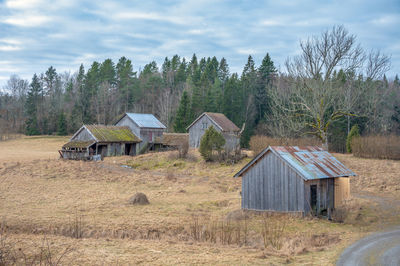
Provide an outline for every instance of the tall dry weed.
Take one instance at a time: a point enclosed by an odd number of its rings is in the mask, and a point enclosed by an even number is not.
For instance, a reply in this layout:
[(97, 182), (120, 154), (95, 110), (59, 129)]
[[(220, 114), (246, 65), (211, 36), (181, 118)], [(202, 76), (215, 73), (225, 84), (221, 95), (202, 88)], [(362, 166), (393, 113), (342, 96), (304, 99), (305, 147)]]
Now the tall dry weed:
[(365, 158), (391, 159), (396, 160), (400, 160), (400, 136), (390, 135), (392, 136), (377, 136), (357, 137), (352, 140), (352, 151), (354, 156)]
[(263, 216), (262, 223), (261, 228), (262, 226), (262, 230), (261, 232), (263, 239), (264, 243), (264, 247), (266, 248), (271, 245), (274, 249), (279, 250), (282, 248), (284, 238), (286, 233), (288, 217), (283, 217), (285, 216), (279, 217), (271, 217)]
[(256, 135), (250, 138), (250, 148), (254, 153), (254, 155), (256, 155), (269, 146), (321, 146), (321, 142), (318, 139), (314, 138), (299, 138), (295, 139), (285, 138), (273, 138), (266, 136), (258, 135)]

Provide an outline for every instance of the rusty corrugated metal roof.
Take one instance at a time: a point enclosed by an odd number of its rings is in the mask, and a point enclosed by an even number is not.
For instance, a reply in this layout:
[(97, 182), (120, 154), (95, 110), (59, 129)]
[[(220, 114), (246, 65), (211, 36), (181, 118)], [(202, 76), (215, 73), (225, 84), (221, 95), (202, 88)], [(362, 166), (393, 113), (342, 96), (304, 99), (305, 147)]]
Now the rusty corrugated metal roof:
[(296, 146), (272, 146), (265, 149), (248, 164), (244, 168), (238, 172), (235, 176), (240, 176), (249, 169), (252, 165), (256, 163), (269, 151), (274, 153), (284, 160), (302, 176), (307, 180), (349, 176), (355, 176), (355, 173), (349, 169), (336, 159), (333, 155), (319, 147), (315, 146), (300, 147)]

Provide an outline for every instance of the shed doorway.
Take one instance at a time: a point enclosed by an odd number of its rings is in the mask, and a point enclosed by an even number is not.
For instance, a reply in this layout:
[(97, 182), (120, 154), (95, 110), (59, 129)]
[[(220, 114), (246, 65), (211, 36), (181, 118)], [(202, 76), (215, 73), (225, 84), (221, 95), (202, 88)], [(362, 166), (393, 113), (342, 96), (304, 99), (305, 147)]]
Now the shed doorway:
[(316, 214), (317, 212), (317, 185), (310, 185), (310, 203), (312, 212)]

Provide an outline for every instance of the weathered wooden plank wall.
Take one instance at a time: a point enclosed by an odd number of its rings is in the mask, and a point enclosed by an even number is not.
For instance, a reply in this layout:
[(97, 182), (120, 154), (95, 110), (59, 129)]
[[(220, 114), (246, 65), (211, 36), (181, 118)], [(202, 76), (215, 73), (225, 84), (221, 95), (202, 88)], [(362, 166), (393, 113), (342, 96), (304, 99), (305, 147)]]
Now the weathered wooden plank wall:
[(80, 134), (78, 134), (72, 139), (71, 140), (79, 141), (83, 141), (94, 140), (93, 136), (92, 136), (86, 128), (85, 128), (78, 133)]
[(204, 134), (206, 129), (212, 126), (219, 132), (224, 136), (225, 142), (224, 148), (229, 151), (235, 150), (240, 144), (240, 137), (232, 133), (222, 132), (220, 128), (206, 115), (204, 115), (190, 128), (189, 129), (189, 143), (190, 147), (192, 147), (199, 148), (201, 139)]
[(246, 209), (261, 210), (300, 212), (304, 210), (304, 180), (282, 160), (272, 153), (268, 153), (256, 164), (247, 171), (242, 177), (242, 208)]

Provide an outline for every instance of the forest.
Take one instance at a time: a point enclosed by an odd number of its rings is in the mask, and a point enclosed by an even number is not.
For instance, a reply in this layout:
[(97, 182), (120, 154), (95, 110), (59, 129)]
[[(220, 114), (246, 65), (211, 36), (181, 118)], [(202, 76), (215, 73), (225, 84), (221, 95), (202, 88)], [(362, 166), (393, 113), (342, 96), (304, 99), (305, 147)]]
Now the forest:
[(122, 56), (116, 63), (111, 59), (93, 63), (86, 69), (82, 63), (76, 72), (59, 73), (52, 65), (43, 73), (34, 74), (30, 82), (13, 74), (0, 92), (0, 135), (20, 133), (31, 135), (51, 134), (66, 135), (71, 134), (84, 124), (111, 124), (125, 112), (152, 113), (166, 125), (169, 132), (185, 132), (186, 127), (202, 112), (222, 112), (240, 128), (244, 126), (241, 142), (242, 147), (248, 147), (250, 136), (263, 135), (280, 138), (300, 138), (311, 136), (318, 138), (332, 151), (345, 152), (345, 140), (353, 125), (358, 125), (361, 135), (400, 135), (400, 82), (398, 76), (388, 79), (385, 74), (390, 68), (390, 57), (378, 51), (365, 51), (357, 41), (356, 36), (351, 34), (342, 26), (335, 26), (329, 30), (300, 42), (300, 55), (287, 59), (284, 71), (277, 71), (273, 60), (268, 51), (258, 67), (250, 54), (241, 74), (230, 72), (226, 58), (207, 57), (199, 58), (194, 54), (190, 59), (177, 55), (166, 58), (160, 67), (154, 60), (138, 71), (134, 71), (134, 61)]

